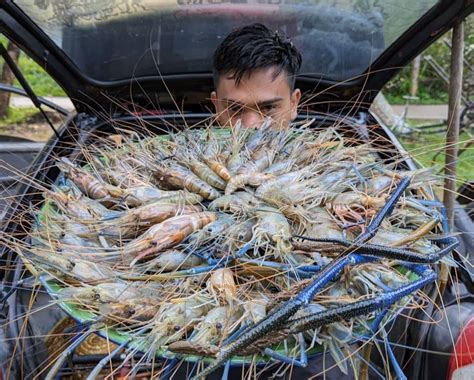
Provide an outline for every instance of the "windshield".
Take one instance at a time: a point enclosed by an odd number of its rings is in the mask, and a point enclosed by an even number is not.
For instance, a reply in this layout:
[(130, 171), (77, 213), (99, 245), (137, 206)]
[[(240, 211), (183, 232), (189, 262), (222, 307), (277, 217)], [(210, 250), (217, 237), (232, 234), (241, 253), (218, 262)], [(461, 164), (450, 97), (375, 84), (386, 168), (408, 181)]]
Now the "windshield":
[(339, 81), (354, 78), (368, 70), (374, 60), (435, 4), (437, 0), (250, 0), (89, 0), (85, 1), (67, 0), (17, 0), (16, 4), (57, 44), (84, 75), (96, 80), (109, 81), (165, 74), (208, 73), (212, 71), (212, 54), (217, 45), (234, 28), (255, 22), (260, 22), (291, 37), (304, 56), (300, 74)]

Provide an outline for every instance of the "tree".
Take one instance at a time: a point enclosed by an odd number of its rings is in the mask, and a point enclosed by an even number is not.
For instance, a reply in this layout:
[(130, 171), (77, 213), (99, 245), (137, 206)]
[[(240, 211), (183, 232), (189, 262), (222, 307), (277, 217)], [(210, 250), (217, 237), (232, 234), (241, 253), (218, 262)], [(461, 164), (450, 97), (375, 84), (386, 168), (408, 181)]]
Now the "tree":
[(414, 60), (412, 63), (411, 78), (410, 96), (412, 97), (416, 97), (418, 92), (419, 82), (419, 77), (421, 64), (421, 60), (422, 56), (418, 55)]
[[(0, 119), (6, 117), (8, 110), (9, 103), (10, 99), (10, 93), (6, 91), (0, 91)], [(15, 78), (12, 72), (6, 63), (3, 63), (2, 71), (0, 79), (0, 83), (11, 85), (13, 84)], [(18, 47), (11, 42), (9, 42), (7, 46), (7, 50), (9, 54), (15, 63), (17, 63), (19, 57), (20, 51)]]

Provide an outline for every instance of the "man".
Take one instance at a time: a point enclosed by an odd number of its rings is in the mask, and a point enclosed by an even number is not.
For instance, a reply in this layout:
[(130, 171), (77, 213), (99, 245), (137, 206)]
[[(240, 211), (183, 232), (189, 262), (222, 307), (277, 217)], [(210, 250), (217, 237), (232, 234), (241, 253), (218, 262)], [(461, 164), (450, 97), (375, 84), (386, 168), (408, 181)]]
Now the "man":
[(227, 36), (215, 51), (213, 63), (215, 90), (211, 94), (211, 99), (215, 107), (218, 120), (221, 125), (234, 124), (239, 118), (245, 127), (254, 128), (260, 125), (265, 117), (271, 117), (276, 122), (282, 125), (286, 125), (296, 118), (298, 105), (301, 97), (301, 91), (295, 88), (295, 77), (300, 68), (302, 60), (301, 55), (289, 39), (271, 31), (262, 24), (253, 24), (234, 31)]

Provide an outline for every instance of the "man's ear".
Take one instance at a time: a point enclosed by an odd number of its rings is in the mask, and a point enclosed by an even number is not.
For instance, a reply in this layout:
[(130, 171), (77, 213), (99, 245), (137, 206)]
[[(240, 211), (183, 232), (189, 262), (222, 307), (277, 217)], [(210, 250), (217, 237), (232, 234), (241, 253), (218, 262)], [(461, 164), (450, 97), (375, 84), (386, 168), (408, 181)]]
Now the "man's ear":
[(298, 107), (301, 97), (301, 93), (300, 89), (295, 89), (292, 94), (291, 97), (291, 118), (292, 120), (296, 119), (298, 112)]
[(218, 102), (217, 95), (216, 91), (212, 91), (210, 95), (211, 100), (215, 108), (216, 113), (218, 110)]

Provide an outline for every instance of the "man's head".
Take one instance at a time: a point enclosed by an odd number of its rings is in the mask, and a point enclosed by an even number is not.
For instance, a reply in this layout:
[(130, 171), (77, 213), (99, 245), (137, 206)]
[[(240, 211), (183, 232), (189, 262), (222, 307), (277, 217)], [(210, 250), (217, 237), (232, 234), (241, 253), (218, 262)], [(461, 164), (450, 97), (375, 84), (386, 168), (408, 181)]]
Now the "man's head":
[(271, 116), (276, 122), (286, 125), (297, 116), (297, 108), (301, 95), (300, 89), (294, 89), (295, 77), (301, 65), (301, 55), (289, 39), (271, 31), (261, 24), (253, 24), (236, 30), (227, 36), (215, 51), (213, 59), (215, 91), (211, 93), (211, 99), (215, 107), (220, 125), (225, 125), (230, 122), (235, 123), (239, 118), (246, 127), (258, 127), (266, 116)]

